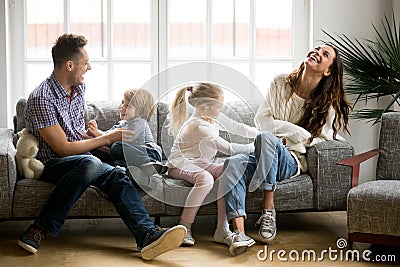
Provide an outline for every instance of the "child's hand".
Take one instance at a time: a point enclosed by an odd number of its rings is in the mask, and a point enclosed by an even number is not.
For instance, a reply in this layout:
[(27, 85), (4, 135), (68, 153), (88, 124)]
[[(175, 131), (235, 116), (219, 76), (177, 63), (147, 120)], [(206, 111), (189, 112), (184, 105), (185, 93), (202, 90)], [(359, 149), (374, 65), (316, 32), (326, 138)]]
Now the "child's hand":
[(97, 123), (95, 120), (90, 120), (88, 123), (88, 128), (86, 133), (90, 136), (95, 137), (102, 135), (103, 134), (99, 131)]
[(97, 130), (98, 128), (97, 122), (94, 120), (90, 120), (88, 123), (88, 129), (93, 130)]

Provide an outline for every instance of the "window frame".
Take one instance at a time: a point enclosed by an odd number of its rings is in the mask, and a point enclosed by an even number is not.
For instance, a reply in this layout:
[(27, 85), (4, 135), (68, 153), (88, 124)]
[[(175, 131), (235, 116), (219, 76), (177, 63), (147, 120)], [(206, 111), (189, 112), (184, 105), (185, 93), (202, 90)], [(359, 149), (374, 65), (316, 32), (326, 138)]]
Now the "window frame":
[[(44, 64), (52, 63), (50, 52), (48, 60), (27, 60), (26, 53), (26, 0), (13, 0), (10, 4), (10, 47), (11, 53), (10, 82), (11, 90), (10, 106), (13, 107), (20, 98), (27, 97), (27, 93), (34, 89), (32, 87), (38, 85), (26, 85), (27, 64), (31, 63)], [(151, 13), (151, 30), (150, 35), (152, 46), (151, 50), (152, 56), (148, 62), (150, 63), (152, 75), (164, 70), (169, 66), (172, 61), (168, 59), (168, 0), (150, 0), (152, 8)], [(311, 29), (311, 0), (292, 0), (293, 15), (292, 24), (292, 36), (293, 48), (291, 62), (292, 67), (296, 66), (302, 61), (312, 42), (311, 38), (312, 34)], [(207, 61), (225, 64), (240, 62), (249, 64), (249, 78), (253, 80), (255, 73), (255, 65), (260, 62), (269, 62), (275, 59), (265, 59), (254, 57), (255, 49), (254, 19), (254, 0), (250, 0), (251, 10), (250, 34), (252, 38), (250, 41), (252, 52), (249, 58), (222, 59), (214, 60), (209, 52), (207, 52)], [(108, 56), (106, 60), (96, 60), (96, 62), (102, 61), (109, 64), (108, 75), (113, 75), (113, 64), (119, 60), (112, 58), (112, 42), (111, 38), (113, 35), (112, 23), (108, 23), (107, 27)], [(64, 31), (69, 32), (68, 26), (69, 0), (64, 0), (65, 15), (64, 18)], [(210, 35), (210, 17), (212, 5), (210, 4), (212, 0), (207, 0), (208, 11), (207, 28), (207, 34)], [(111, 0), (107, 0), (107, 16), (112, 22), (111, 5)], [(108, 96), (111, 97), (112, 79), (108, 79)], [(207, 51), (210, 51), (211, 42), (211, 38), (208, 38)], [(155, 96), (156, 98), (165, 92), (158, 91)], [(177, 64), (181, 60), (173, 60)], [(136, 62), (141, 61), (136, 59), (131, 62)]]

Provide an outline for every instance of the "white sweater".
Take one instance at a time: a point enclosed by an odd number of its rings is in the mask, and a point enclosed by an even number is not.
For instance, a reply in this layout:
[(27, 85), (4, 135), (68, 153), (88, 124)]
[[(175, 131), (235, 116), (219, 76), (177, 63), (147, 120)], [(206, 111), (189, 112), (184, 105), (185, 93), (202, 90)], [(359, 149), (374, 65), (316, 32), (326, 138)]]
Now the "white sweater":
[(185, 166), (198, 163), (212, 163), (217, 151), (227, 155), (232, 155), (240, 153), (247, 153), (254, 152), (254, 143), (244, 144), (230, 143), (219, 136), (219, 131), (226, 131), (249, 138), (254, 138), (258, 132), (256, 128), (235, 121), (230, 119), (221, 113), (217, 120), (212, 120), (211, 123), (199, 117), (192, 117), (185, 122), (175, 139), (167, 165), (168, 167), (185, 169)]
[(297, 175), (307, 171), (307, 163), (304, 155), (307, 146), (311, 146), (322, 141), (333, 139), (333, 133), (332, 124), (336, 113), (332, 106), (330, 110), (325, 124), (319, 137), (313, 139), (312, 143), (308, 142), (311, 135), (307, 130), (297, 125), (304, 112), (304, 107), (306, 100), (293, 93), (291, 94), (292, 90), (291, 86), (285, 81), (286, 74), (282, 74), (275, 77), (271, 84), (269, 89), (266, 94), (265, 102), (263, 102), (255, 117), (255, 124), (257, 128), (263, 131), (268, 131), (274, 134), (278, 137), (286, 137), (288, 150), (292, 152), (299, 164), (299, 169)]

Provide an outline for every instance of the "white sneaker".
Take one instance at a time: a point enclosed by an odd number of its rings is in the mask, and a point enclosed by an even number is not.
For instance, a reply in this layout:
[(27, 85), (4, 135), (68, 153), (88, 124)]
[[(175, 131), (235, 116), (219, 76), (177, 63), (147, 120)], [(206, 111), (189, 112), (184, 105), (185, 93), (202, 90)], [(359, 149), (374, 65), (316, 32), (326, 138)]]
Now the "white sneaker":
[(218, 243), (225, 244), (228, 246), (229, 246), (234, 242), (234, 238), (235, 234), (234, 233), (229, 231), (229, 232), (222, 234), (218, 231), (215, 231), (213, 238), (214, 238), (214, 242)]
[(232, 255), (235, 256), (242, 254), (248, 250), (248, 248), (249, 248), (255, 244), (255, 241), (251, 238), (245, 235), (243, 232), (235, 231), (232, 236), (233, 236), (231, 245), (229, 246), (229, 250)]
[(269, 242), (271, 241), (275, 238), (277, 229), (276, 224), (276, 214), (275, 209), (271, 210), (265, 210), (257, 222), (260, 226), (259, 231), (259, 235), (263, 242)]
[(195, 242), (195, 239), (192, 237), (191, 230), (187, 230), (187, 233), (181, 245), (184, 246), (194, 246)]

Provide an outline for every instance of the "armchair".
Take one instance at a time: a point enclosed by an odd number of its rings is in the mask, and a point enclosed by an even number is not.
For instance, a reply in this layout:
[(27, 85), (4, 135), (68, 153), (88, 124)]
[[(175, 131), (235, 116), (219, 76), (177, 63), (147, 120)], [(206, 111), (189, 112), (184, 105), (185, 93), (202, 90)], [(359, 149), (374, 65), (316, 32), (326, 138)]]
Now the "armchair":
[[(352, 189), (348, 192), (347, 205), (348, 233), (348, 239), (350, 246), (354, 242), (400, 246), (400, 174), (399, 170), (400, 162), (400, 112), (394, 112), (390, 113), (385, 113), (382, 118), (379, 142), (379, 148), (336, 162), (340, 165), (350, 166), (352, 169)], [(379, 155), (377, 164), (376, 181), (371, 181), (358, 185), (360, 163), (372, 157)]]

